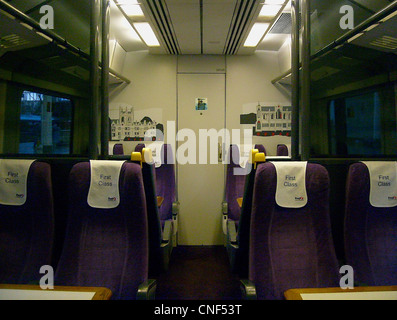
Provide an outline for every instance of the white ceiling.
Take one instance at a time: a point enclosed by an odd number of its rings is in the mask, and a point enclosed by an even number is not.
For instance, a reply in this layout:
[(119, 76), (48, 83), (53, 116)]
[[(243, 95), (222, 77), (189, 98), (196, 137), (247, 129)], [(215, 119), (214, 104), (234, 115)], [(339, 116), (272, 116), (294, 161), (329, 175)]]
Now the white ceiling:
[[(243, 44), (254, 22), (258, 21), (259, 12), (265, 0), (143, 0), (139, 0), (146, 19), (152, 26), (161, 44), (161, 47), (150, 47), (149, 51), (154, 54), (252, 54), (256, 49), (277, 51), (284, 43), (290, 34), (272, 34), (265, 38), (257, 48), (246, 48)], [(119, 43), (127, 52), (141, 50), (143, 44), (138, 41), (136, 35), (130, 39), (118, 38)], [(117, 13), (117, 6), (113, 4), (112, 20), (121, 19), (120, 14)], [(261, 22), (275, 23), (281, 12), (274, 18), (260, 18)], [(124, 14), (124, 18), (132, 24), (134, 18), (128, 17)], [(290, 7), (286, 6), (283, 12), (290, 13)], [(113, 20), (114, 30), (118, 28)], [(128, 25), (124, 22), (124, 27)], [(126, 35), (126, 33), (116, 32)], [(132, 29), (131, 34), (135, 33)]]

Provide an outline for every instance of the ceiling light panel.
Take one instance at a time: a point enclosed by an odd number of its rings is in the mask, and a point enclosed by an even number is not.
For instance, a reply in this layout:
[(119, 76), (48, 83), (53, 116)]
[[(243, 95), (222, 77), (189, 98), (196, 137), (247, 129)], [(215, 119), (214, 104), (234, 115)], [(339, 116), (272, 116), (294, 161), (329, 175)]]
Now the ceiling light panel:
[(149, 23), (145, 22), (141, 22), (139, 23), (133, 23), (134, 27), (141, 37), (148, 47), (149, 46), (160, 46), (160, 44), (154, 32)]
[(281, 5), (270, 5), (265, 4), (262, 8), (259, 15), (261, 17), (275, 17), (278, 13), (282, 7)]
[(268, 28), (270, 24), (268, 23), (255, 23), (252, 28), (244, 44), (245, 47), (256, 47), (264, 35)]
[(265, 3), (267, 5), (283, 5), (285, 2), (285, 0), (266, 0)]
[(141, 5), (134, 4), (130, 4), (132, 5), (120, 5), (120, 8), (124, 11), (126, 15), (130, 17), (131, 16), (144, 16), (144, 14), (140, 6)]

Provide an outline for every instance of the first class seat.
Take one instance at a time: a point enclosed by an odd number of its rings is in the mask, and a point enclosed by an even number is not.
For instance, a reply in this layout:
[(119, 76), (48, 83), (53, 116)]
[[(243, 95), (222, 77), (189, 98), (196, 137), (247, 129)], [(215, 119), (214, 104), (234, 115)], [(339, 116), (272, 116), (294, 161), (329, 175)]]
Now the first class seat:
[(160, 153), (161, 163), (155, 167), (156, 185), (156, 193), (160, 202), (158, 206), (159, 216), (163, 230), (164, 230), (165, 225), (170, 223), (166, 221), (172, 221), (173, 233), (175, 236), (177, 232), (178, 221), (179, 203), (177, 199), (176, 179), (175, 172), (175, 165), (172, 147), (170, 144), (162, 144)]
[[(279, 164), (268, 162), (259, 165), (255, 178), (253, 196), (250, 236), (249, 277), (247, 282), (242, 281), (245, 297), (261, 299), (282, 299), (285, 291), (292, 288), (323, 287), (334, 287), (339, 285), (339, 278), (338, 265), (332, 239), (329, 212), (329, 179), (327, 170), (320, 165), (301, 162), (286, 162)], [(278, 183), (285, 186), (284, 190)]]
[(156, 276), (168, 269), (169, 261), (173, 246), (173, 220), (164, 220), (163, 226), (160, 218), (159, 209), (162, 204), (160, 199), (157, 195), (156, 184), (156, 174), (155, 163), (152, 156), (152, 152), (150, 148), (142, 148), (142, 152), (133, 152), (130, 159), (141, 166), (146, 200), (149, 242), (149, 274), (155, 276)]
[[(51, 264), (54, 234), (53, 199), (51, 181), (51, 167), (46, 163), (38, 161), (3, 159), (0, 162), (0, 173), (1, 177), (0, 190), (0, 283), (17, 284), (38, 284), (41, 277), (40, 270), (41, 266)], [(23, 187), (21, 192), (12, 188), (18, 185)], [(27, 188), (25, 190), (22, 184)]]
[(284, 144), (278, 144), (277, 147), (277, 156), (286, 156), (290, 155), (288, 153), (288, 147)]
[[(250, 159), (247, 164), (244, 179), (244, 190), (243, 197), (239, 199), (239, 206), (240, 208), (235, 211), (236, 216), (231, 216), (227, 218), (226, 233), (226, 247), (231, 267), (232, 272), (236, 273), (242, 277), (246, 277), (248, 273), (249, 236), (250, 232), (252, 201), (252, 196), (255, 176), (257, 165), (265, 161), (265, 154), (258, 152), (258, 148), (251, 150)], [(237, 186), (226, 186), (226, 191), (236, 187)], [(237, 202), (236, 198), (232, 198), (228, 203), (228, 207), (230, 202)], [(229, 183), (234, 182), (229, 179)], [(235, 178), (234, 183), (238, 182)], [(241, 176), (240, 179), (239, 183), (241, 183)]]
[(123, 144), (119, 143), (116, 143), (113, 147), (113, 155), (124, 155), (124, 153)]
[(66, 234), (62, 254), (55, 275), (55, 285), (77, 286), (108, 287), (112, 292), (112, 299), (149, 299), (154, 297), (156, 282), (148, 279), (148, 242), (146, 204), (141, 168), (138, 164), (122, 161), (96, 161), (77, 163), (70, 172), (69, 194), (70, 204)]
[(354, 268), (355, 285), (378, 286), (397, 285), (397, 179), (397, 162), (393, 161), (356, 162), (349, 167), (346, 190), (345, 233), (344, 231), (346, 263)]

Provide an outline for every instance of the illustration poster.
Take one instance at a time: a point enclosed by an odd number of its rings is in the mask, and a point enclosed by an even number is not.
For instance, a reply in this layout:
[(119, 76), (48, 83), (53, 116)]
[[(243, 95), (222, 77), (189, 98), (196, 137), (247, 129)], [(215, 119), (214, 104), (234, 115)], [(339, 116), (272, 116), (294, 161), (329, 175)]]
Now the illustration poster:
[(244, 106), (243, 112), (240, 116), (240, 125), (252, 125), (254, 136), (291, 136), (291, 118), (292, 108), (293, 107), (279, 104), (275, 104), (259, 103), (260, 104)]
[(144, 141), (145, 137), (149, 137), (153, 141), (162, 140), (164, 135), (164, 127), (162, 123), (162, 109), (158, 108), (144, 109), (138, 109), (126, 104), (112, 104), (109, 108), (109, 117), (111, 129), (111, 141)]

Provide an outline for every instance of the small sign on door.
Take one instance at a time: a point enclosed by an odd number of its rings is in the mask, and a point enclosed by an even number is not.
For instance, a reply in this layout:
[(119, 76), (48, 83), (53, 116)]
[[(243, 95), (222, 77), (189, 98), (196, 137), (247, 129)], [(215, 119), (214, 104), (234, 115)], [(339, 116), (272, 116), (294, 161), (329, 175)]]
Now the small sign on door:
[(196, 98), (196, 101), (195, 106), (196, 110), (202, 111), (203, 110), (207, 110), (208, 108), (208, 99), (206, 98)]

